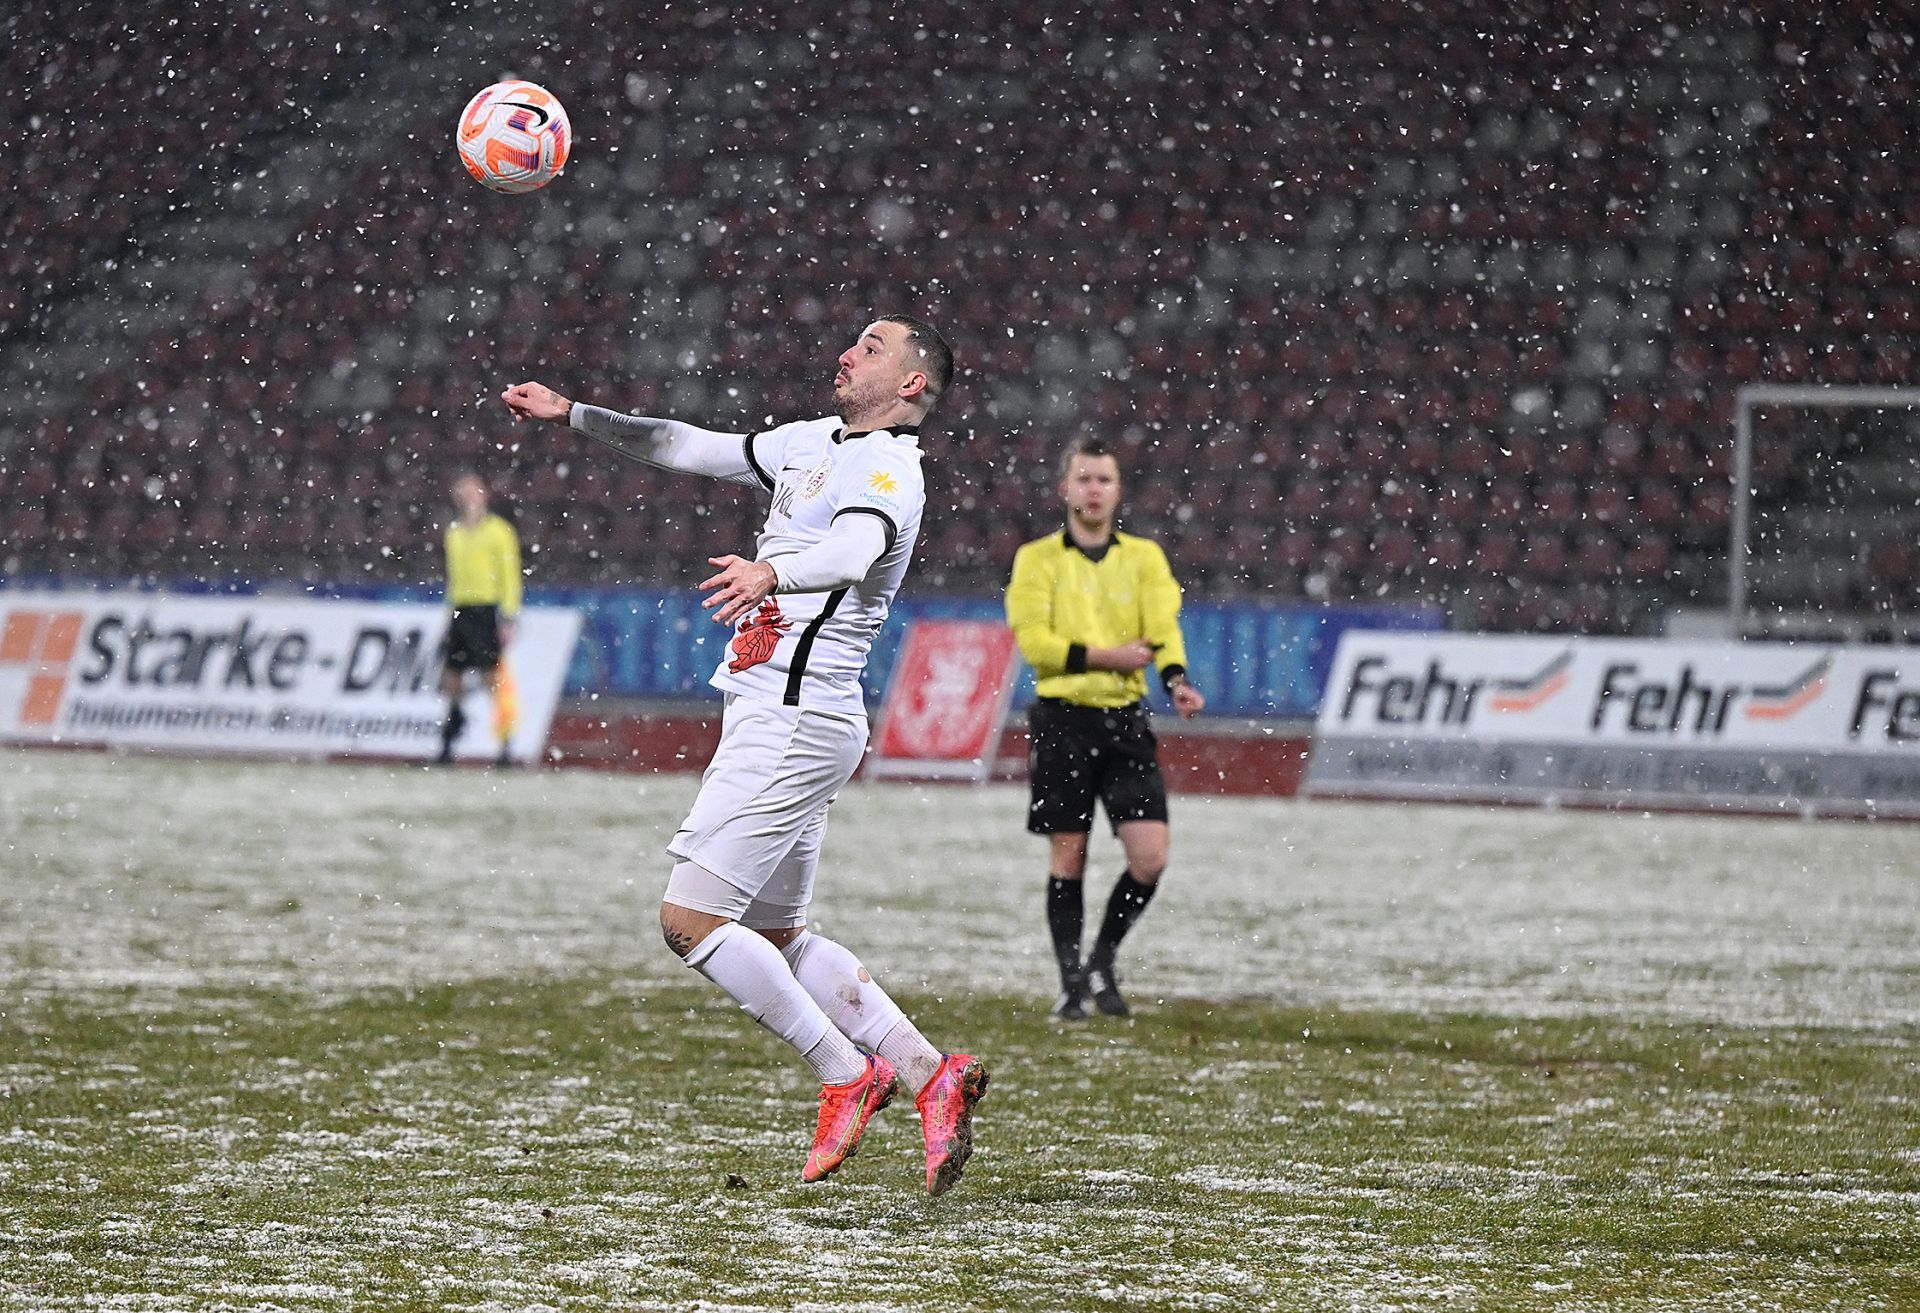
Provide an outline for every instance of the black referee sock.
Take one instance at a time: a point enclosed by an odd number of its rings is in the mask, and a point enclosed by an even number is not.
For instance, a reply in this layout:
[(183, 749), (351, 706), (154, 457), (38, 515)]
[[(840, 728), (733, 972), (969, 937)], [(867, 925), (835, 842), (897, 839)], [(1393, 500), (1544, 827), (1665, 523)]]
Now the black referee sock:
[(1047, 916), (1057, 960), (1064, 979), (1079, 970), (1081, 943), (1084, 925), (1083, 881), (1050, 875), (1047, 887)]
[(1158, 885), (1138, 882), (1128, 870), (1121, 874), (1109, 898), (1100, 930), (1088, 962), (1089, 966), (1098, 966), (1111, 969), (1118, 946), (1155, 894)]
[(441, 730), (441, 756), (449, 755), (453, 744), (459, 737), (466, 725), (466, 718), (461, 699), (450, 699), (448, 711)]

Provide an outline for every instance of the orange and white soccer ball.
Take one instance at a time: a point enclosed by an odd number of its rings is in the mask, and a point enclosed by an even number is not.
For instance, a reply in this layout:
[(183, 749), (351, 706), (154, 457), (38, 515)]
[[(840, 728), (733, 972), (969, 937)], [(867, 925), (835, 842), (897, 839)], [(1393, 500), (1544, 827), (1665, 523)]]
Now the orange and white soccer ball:
[(492, 190), (507, 193), (526, 193), (544, 186), (562, 170), (568, 157), (571, 140), (570, 121), (556, 97), (542, 87), (528, 81), (508, 80), (487, 87), (468, 103), (458, 122), (457, 143), (462, 160), (473, 177)]

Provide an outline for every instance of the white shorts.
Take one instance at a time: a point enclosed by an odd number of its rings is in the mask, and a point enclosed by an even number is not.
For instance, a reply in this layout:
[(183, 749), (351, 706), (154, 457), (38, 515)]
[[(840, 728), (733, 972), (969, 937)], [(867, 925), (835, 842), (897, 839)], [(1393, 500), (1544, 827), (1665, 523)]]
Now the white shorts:
[[(828, 807), (857, 769), (867, 743), (867, 721), (728, 694), (720, 740), (691, 810), (667, 848), (670, 854), (718, 876), (745, 895), (746, 908), (682, 904), (732, 918), (756, 930), (805, 926)], [(669, 901), (680, 902), (670, 882)]]

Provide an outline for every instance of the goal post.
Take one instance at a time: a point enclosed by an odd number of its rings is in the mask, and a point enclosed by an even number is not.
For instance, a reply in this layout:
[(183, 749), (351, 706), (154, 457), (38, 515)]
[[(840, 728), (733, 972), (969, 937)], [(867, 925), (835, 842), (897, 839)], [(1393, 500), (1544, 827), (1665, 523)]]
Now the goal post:
[(1754, 412), (1763, 407), (1795, 407), (1829, 409), (1920, 409), (1920, 388), (1859, 385), (1820, 385), (1746, 384), (1736, 388), (1734, 416), (1735, 441), (1734, 482), (1730, 522), (1728, 623), (1731, 637), (1744, 636), (1747, 621), (1748, 555), (1753, 493)]

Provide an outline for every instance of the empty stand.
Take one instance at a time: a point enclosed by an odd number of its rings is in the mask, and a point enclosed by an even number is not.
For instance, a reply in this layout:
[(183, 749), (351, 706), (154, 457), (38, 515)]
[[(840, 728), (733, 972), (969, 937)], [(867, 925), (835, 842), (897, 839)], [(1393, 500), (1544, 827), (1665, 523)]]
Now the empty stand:
[[(36, 142), (5, 210), (0, 347), (29, 388), (0, 447), (0, 557), (8, 572), (434, 581), (446, 483), (459, 466), (482, 468), (517, 507), (538, 581), (693, 580), (708, 552), (750, 547), (754, 498), (627, 465), (563, 433), (515, 428), (495, 399), (502, 385), (535, 376), (585, 399), (742, 429), (823, 409), (834, 355), (872, 313), (904, 308), (948, 329), (963, 371), (928, 435), (930, 507), (916, 568), (929, 588), (997, 589), (1018, 542), (1056, 525), (1055, 453), (1082, 428), (1106, 433), (1127, 455), (1130, 526), (1163, 536), (1192, 595), (1437, 601), (1468, 626), (1625, 631), (1650, 626), (1664, 607), (1716, 603), (1730, 517), (1728, 397), (1746, 380), (1920, 384), (1910, 342), (1920, 317), (1913, 3), (1823, 5), (1817, 24), (1788, 0), (1678, 7), (1465, 3), (1430, 11), (1417, 31), (1385, 0), (1276, 9), (1226, 0), (1058, 15), (1007, 3), (919, 6), (923, 40), (846, 23), (844, 11), (811, 0), (777, 7), (632, 13), (579, 2), (546, 16), (553, 31), (593, 31), (580, 48), (507, 57), (485, 9), (322, 6), (317, 25), (202, 5), (185, 31), (140, 43), (105, 5), (12, 20), (6, 68), (69, 127)], [(475, 189), (424, 106), (452, 106), (504, 64), (560, 93), (580, 134), (573, 167), (544, 194), (504, 199)], [(1845, 545), (1853, 600), (1870, 609), (1913, 605), (1916, 572), (1903, 525), (1860, 515)], [(1807, 453), (1838, 438), (1820, 426), (1776, 433), (1758, 468), (1762, 497), (1792, 500)], [(192, 114), (161, 113), (181, 84), (194, 87)]]

